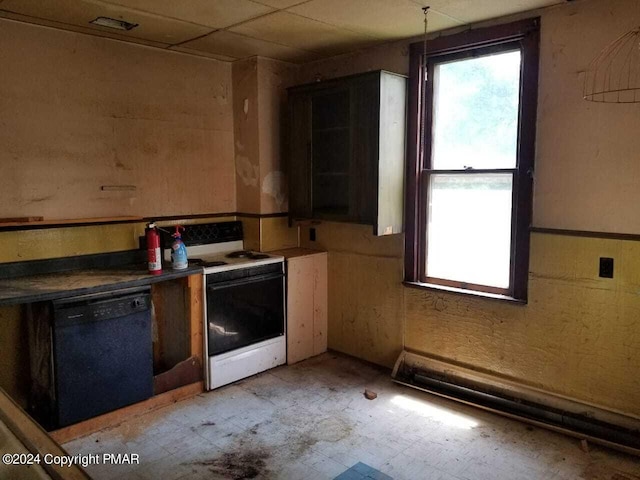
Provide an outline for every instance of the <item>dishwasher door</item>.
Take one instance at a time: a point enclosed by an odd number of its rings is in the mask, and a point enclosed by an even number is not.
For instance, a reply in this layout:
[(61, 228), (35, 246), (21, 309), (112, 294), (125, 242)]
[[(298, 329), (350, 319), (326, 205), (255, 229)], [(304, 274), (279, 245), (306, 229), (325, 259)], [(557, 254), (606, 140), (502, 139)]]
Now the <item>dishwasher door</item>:
[(63, 427), (151, 397), (153, 393), (153, 362), (152, 353), (151, 300), (149, 288), (124, 290), (103, 294), (69, 298), (53, 302), (53, 374), (57, 427)]

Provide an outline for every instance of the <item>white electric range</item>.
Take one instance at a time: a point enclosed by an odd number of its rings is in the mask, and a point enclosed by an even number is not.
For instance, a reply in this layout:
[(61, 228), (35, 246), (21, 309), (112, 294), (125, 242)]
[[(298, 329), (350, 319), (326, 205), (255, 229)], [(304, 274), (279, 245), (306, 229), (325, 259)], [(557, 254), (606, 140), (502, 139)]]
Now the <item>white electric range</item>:
[[(241, 222), (222, 222), (213, 224), (187, 226), (183, 236), (190, 265), (199, 265), (203, 267), (204, 344), (205, 361), (204, 370), (205, 386), (208, 391), (286, 363), (286, 318), (284, 257), (280, 256), (244, 250), (242, 235)], [(170, 258), (170, 250), (165, 250), (165, 259)]]

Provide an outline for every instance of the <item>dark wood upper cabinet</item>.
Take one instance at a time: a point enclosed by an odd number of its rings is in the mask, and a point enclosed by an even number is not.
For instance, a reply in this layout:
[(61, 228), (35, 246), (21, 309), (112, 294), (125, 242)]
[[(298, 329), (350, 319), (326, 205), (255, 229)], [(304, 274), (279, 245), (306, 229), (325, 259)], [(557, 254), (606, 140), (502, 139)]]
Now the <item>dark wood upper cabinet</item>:
[(383, 71), (377, 71), (315, 83), (293, 87), (288, 90), (289, 108), (289, 144), (288, 167), (289, 189), (289, 216), (291, 222), (313, 219), (373, 225), (374, 235), (402, 233), (403, 221), (406, 101), (406, 77)]

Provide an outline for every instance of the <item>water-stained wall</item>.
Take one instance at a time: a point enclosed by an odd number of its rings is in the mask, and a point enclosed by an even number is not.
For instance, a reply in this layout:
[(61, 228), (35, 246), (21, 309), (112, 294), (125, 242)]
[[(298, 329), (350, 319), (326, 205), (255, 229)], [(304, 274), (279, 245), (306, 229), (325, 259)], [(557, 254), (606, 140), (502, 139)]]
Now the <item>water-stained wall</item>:
[(50, 219), (136, 215), (140, 216), (179, 215), (235, 211), (231, 67), (229, 63), (7, 20), (0, 20), (0, 166), (0, 217), (41, 216)]
[[(329, 347), (389, 366), (402, 347), (455, 364), (459, 364), (629, 414), (640, 415), (640, 263), (640, 243), (636, 241), (533, 233), (529, 282), (529, 304), (524, 306), (448, 293), (409, 289), (401, 285), (403, 244), (401, 235), (395, 241), (372, 237), (369, 229), (327, 222), (316, 227), (317, 242), (310, 242), (308, 228), (300, 230), (302, 246), (325, 246), (329, 251)], [(635, 206), (640, 203), (639, 138), (637, 134), (640, 105), (607, 105), (586, 103), (582, 98), (582, 77), (587, 64), (606, 44), (640, 23), (640, 13), (634, 0), (584, 0), (518, 16), (541, 15), (541, 52), (534, 197), (534, 227), (640, 234), (640, 221)], [(332, 77), (382, 68), (399, 73), (408, 73), (408, 42), (397, 43), (303, 66), (302, 81)], [(599, 257), (615, 258), (614, 279), (598, 278)]]
[(260, 157), (258, 137), (258, 84), (257, 79), (258, 59), (254, 57), (250, 59), (234, 62), (232, 66), (234, 126), (235, 178), (237, 194), (237, 210), (247, 213), (260, 213)]
[(297, 66), (283, 62), (259, 57), (254, 57), (233, 63), (233, 96), (236, 174), (238, 205), (238, 211), (243, 213), (264, 214), (282, 213), (287, 211), (287, 187), (284, 173), (285, 167), (285, 153), (283, 149), (284, 123), (286, 119), (286, 88), (296, 83)]
[(286, 131), (286, 88), (296, 83), (297, 66), (283, 62), (260, 57), (254, 57), (233, 62), (233, 96), (237, 205), (245, 232), (245, 247), (263, 251), (298, 246), (298, 228), (289, 228), (285, 217), (268, 218), (264, 215), (281, 214), (287, 211), (286, 154), (284, 135)]

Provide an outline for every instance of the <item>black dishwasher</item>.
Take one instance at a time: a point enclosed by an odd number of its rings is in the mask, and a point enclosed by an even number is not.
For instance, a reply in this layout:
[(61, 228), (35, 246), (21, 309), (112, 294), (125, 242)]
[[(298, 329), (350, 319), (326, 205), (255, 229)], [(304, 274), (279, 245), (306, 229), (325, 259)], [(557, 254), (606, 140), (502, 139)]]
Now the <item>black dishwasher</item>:
[(153, 362), (152, 353), (151, 300), (149, 288), (114, 291), (109, 293), (69, 298), (53, 302), (52, 342), (54, 401), (55, 422), (57, 427), (66, 426), (151, 397), (153, 393)]

